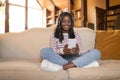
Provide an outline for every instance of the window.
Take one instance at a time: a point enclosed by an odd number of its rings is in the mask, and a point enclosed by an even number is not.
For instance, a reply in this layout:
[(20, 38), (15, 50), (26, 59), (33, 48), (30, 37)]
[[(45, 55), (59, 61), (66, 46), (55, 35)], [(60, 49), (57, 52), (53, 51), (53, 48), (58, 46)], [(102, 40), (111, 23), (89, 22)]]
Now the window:
[(5, 4), (4, 0), (1, 0), (0, 3), (1, 3), (0, 6), (0, 34), (5, 33)]
[(35, 27), (44, 27), (42, 25), (43, 21), (42, 23), (43, 19), (43, 16), (42, 18), (43, 14), (43, 11), (39, 9), (41, 9), (41, 8), (39, 4), (34, 0), (28, 0), (28, 29)]
[[(43, 16), (43, 11), (40, 6), (37, 2), (36, 0), (8, 0), (9, 4), (8, 7), (9, 5), (9, 13), (6, 15), (9, 15), (9, 22), (8, 20), (9, 24), (8, 22), (9, 26), (8, 25), (9, 29), (9, 32), (20, 32), (25, 30), (26, 25), (27, 23), (27, 29), (29, 29), (35, 27), (40, 27), (38, 28), (42, 27), (43, 23), (42, 25), (43, 21), (42, 23), (43, 20), (41, 19), (43, 19), (42, 14)], [(3, 33), (5, 33), (5, 7), (0, 7), (0, 34)]]
[(42, 21), (43, 18), (42, 17), (43, 13), (41, 12), (44, 12), (39, 10), (28, 8), (28, 29), (35, 27), (40, 27), (38, 28), (43, 27), (42, 25), (43, 21), (42, 23), (43, 19)]
[[(9, 32), (18, 32), (26, 30), (25, 29), (25, 8), (23, 7), (11, 5), (9, 7)], [(18, 1), (19, 1), (20, 0), (18, 0)]]

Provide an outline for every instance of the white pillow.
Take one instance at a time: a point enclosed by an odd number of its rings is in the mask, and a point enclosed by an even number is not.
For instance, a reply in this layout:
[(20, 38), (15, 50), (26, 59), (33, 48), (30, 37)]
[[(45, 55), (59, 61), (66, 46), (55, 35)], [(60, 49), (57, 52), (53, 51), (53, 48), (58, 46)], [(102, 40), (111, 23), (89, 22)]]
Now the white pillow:
[(91, 49), (94, 49), (95, 45), (95, 40), (96, 32), (94, 30), (87, 28), (83, 27), (81, 28), (74, 28), (74, 31), (78, 33), (80, 35), (82, 47), (82, 51), (83, 53)]

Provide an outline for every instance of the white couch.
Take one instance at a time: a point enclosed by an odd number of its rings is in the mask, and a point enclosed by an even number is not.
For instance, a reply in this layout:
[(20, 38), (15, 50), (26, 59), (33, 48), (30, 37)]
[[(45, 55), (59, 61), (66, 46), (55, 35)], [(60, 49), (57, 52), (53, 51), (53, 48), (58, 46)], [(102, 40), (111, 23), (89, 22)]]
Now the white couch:
[[(23, 32), (15, 33), (7, 33), (0, 35), (0, 80), (120, 80), (120, 60), (100, 60), (100, 67), (94, 68), (73, 68), (66, 70), (61, 71), (53, 72), (44, 71), (40, 69), (41, 58), (39, 56), (40, 49), (45, 47), (49, 47), (49, 37), (52, 32), (53, 32), (53, 28), (42, 29), (38, 28), (34, 28), (34, 29), (27, 30)], [(80, 28), (74, 30), (79, 33), (81, 37), (82, 41), (83, 50), (84, 52), (95, 47), (95, 38), (96, 32), (90, 29), (86, 28)]]

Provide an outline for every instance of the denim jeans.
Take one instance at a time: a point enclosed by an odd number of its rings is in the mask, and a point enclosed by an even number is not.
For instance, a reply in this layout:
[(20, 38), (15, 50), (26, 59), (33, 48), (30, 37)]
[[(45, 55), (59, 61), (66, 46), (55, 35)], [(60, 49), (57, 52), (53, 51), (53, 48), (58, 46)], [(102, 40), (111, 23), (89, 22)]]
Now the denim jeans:
[(99, 60), (101, 56), (101, 55), (100, 51), (96, 49), (92, 49), (87, 52), (82, 54), (83, 55), (79, 55), (75, 57), (71, 56), (62, 56), (54, 52), (52, 48), (43, 48), (40, 52), (40, 57), (43, 59), (45, 59), (51, 62), (56, 64), (63, 65), (68, 63), (72, 61), (77, 67), (82, 67), (91, 63), (94, 61)]

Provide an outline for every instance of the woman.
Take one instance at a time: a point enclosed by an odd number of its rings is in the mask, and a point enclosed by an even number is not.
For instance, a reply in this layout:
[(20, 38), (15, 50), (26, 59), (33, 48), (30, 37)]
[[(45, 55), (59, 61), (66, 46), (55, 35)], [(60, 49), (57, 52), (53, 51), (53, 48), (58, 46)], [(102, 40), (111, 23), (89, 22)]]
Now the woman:
[[(93, 64), (96, 64), (92, 67), (96, 67), (99, 66), (98, 62), (96, 60), (100, 59), (100, 52), (98, 50), (94, 49), (87, 51), (89, 52), (83, 53), (82, 52), (82, 48), (79, 35), (75, 32), (74, 31), (73, 29), (74, 25), (74, 21), (72, 15), (68, 12), (64, 12), (62, 13), (61, 13), (58, 19), (57, 28), (56, 26), (55, 32), (51, 35), (50, 40), (51, 41), (50, 44), (51, 47), (49, 48), (43, 48), (40, 53), (40, 56), (43, 60), (41, 64), (41, 68), (44, 70), (49, 71), (55, 71), (64, 70), (75, 67), (84, 67), (89, 66)], [(71, 38), (74, 42), (75, 40), (76, 45), (74, 47), (70, 48), (69, 45), (70, 42), (69, 41)]]

